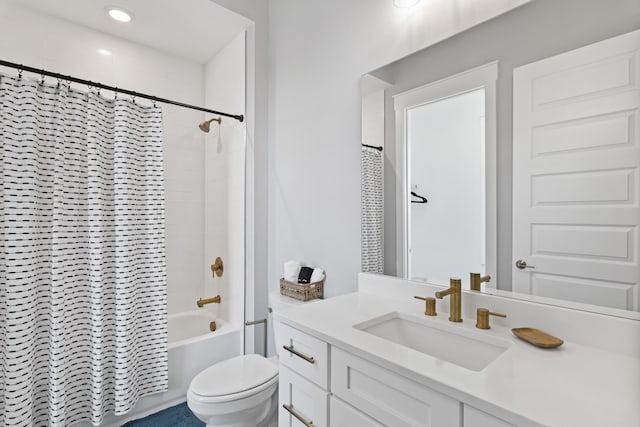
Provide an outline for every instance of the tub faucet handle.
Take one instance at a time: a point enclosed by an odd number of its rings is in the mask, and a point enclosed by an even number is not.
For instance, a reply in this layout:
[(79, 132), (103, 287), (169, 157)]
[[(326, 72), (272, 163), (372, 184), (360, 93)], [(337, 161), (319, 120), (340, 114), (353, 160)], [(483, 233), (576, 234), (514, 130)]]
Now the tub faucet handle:
[(222, 259), (219, 257), (217, 257), (211, 267), (212, 274), (215, 276), (221, 277), (223, 275), (224, 267)]

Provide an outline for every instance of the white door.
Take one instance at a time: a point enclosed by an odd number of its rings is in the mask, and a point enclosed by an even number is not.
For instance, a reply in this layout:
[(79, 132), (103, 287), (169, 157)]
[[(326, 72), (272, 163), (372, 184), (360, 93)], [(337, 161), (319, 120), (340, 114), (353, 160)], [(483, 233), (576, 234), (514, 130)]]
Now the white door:
[(640, 100), (640, 30), (536, 62), (514, 70), (513, 259), (513, 291), (624, 309), (640, 310), (640, 293), (637, 288), (640, 278), (639, 260), (640, 130), (639, 108)]
[(466, 277), (471, 272), (487, 273), (496, 284), (496, 181), (495, 166), (496, 86), (498, 63), (492, 62), (393, 96), (396, 115), (396, 155), (397, 193), (401, 202), (396, 205), (398, 262), (398, 270), (405, 278), (447, 282), (449, 277)]

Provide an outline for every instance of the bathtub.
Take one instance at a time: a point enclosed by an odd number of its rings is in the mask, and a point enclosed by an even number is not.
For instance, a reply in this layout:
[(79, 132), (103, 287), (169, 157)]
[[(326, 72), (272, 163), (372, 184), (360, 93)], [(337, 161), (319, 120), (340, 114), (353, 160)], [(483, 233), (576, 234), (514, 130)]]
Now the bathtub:
[[(201, 371), (215, 363), (241, 354), (242, 337), (240, 326), (231, 324), (215, 316), (203, 308), (192, 311), (168, 315), (168, 350), (169, 386), (167, 391), (141, 398), (130, 413), (120, 416), (108, 415), (101, 426), (110, 427), (117, 427), (131, 420), (143, 417), (169, 407), (186, 401), (186, 393), (192, 378)], [(215, 321), (217, 328), (215, 332), (210, 332), (209, 325), (211, 321)]]
[(210, 338), (211, 331), (209, 327), (211, 321), (215, 321), (217, 328), (215, 332), (219, 335), (229, 332), (229, 325), (221, 319), (216, 319), (210, 312), (203, 310), (194, 310), (194, 311), (179, 313), (168, 316), (168, 334), (169, 350), (178, 347), (188, 345), (192, 343)]

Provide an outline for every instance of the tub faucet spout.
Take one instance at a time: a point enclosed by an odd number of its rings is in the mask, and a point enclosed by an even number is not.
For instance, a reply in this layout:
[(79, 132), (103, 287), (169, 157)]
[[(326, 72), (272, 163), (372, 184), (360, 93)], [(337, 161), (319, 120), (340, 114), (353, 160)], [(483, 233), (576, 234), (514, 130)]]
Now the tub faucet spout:
[(217, 295), (217, 296), (210, 298), (204, 299), (200, 298), (197, 302), (197, 306), (201, 308), (205, 305), (207, 304), (214, 303), (218, 303), (218, 305), (221, 301), (221, 299), (220, 295)]

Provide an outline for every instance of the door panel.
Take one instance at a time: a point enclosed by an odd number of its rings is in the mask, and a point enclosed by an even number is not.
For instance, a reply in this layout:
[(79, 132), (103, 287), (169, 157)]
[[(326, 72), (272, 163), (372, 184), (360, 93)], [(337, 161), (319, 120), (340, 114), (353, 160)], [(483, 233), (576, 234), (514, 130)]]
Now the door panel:
[[(640, 30), (521, 67), (514, 71), (514, 146), (513, 291), (624, 309), (640, 310), (638, 231), (640, 223), (639, 194), (640, 140), (638, 136), (640, 96)], [(525, 260), (530, 268), (520, 269), (515, 267), (516, 260)]]

